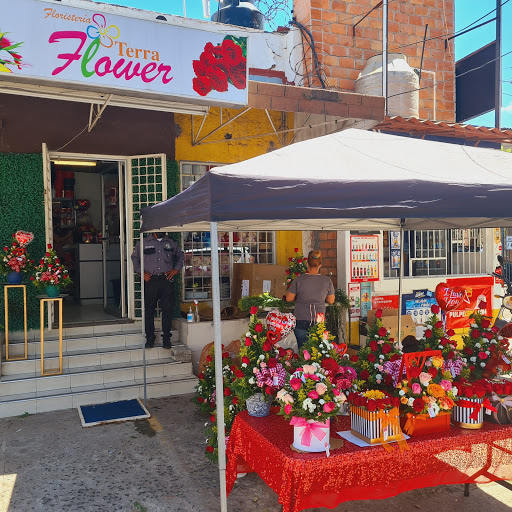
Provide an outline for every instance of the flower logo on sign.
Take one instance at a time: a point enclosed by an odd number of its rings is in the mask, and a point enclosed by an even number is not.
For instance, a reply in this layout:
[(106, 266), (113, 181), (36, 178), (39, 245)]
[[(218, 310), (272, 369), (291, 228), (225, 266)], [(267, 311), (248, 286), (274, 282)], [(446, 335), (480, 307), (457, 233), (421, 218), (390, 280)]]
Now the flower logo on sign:
[(101, 45), (107, 48), (111, 48), (114, 44), (114, 39), (118, 39), (120, 35), (120, 29), (115, 25), (111, 25), (107, 26), (106, 18), (101, 14), (94, 14), (92, 18), (95, 25), (89, 25), (87, 29), (87, 35), (92, 39), (97, 39), (99, 38)]
[(16, 50), (24, 43), (12, 43), (9, 39), (5, 37), (6, 33), (0, 32), (0, 72), (13, 73), (9, 66), (14, 66), (21, 70), (21, 63), (22, 57)]

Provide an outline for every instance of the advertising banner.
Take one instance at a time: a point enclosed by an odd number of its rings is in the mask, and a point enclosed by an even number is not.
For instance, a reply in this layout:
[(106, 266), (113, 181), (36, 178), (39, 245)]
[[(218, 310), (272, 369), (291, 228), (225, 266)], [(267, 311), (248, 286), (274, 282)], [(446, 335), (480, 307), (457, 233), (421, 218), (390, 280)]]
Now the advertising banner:
[(436, 304), (435, 292), (425, 289), (423, 290), (415, 290), (410, 294), (404, 294), (402, 298), (402, 314), (406, 314), (411, 316), (415, 324), (422, 324), (432, 315), (431, 310), (431, 306)]
[(361, 285), (361, 318), (367, 317), (368, 311), (372, 309), (372, 286), (370, 282), (362, 282)]
[(361, 283), (348, 283), (348, 294), (350, 302), (350, 314), (352, 319), (360, 318), (361, 314)]
[(380, 296), (371, 296), (372, 306), (372, 310), (381, 309), (398, 309), (399, 305), (399, 295), (384, 295)]
[[(104, 92), (144, 93), (160, 97), (164, 95), (170, 99), (203, 100), (218, 104), (247, 105), (247, 38), (240, 38), (229, 34), (228, 29), (219, 33), (188, 28), (157, 21), (152, 21), (38, 0), (3, 0), (0, 4), (0, 80), (16, 80), (45, 85), (86, 87)], [(91, 9), (102, 4), (91, 3)]]
[(478, 309), (478, 305), (482, 302), (486, 302), (486, 309), (480, 309), (481, 314), (492, 317), (492, 295), (493, 277), (479, 277), (473, 278), (446, 279), (446, 282), (453, 295), (460, 296), (458, 307), (446, 312), (446, 327), (449, 329), (460, 329), (469, 327), (469, 316)]
[(367, 235), (365, 236), (350, 236), (350, 246), (351, 250), (350, 254), (351, 264), (351, 282), (374, 281), (379, 281), (379, 239), (378, 235)]

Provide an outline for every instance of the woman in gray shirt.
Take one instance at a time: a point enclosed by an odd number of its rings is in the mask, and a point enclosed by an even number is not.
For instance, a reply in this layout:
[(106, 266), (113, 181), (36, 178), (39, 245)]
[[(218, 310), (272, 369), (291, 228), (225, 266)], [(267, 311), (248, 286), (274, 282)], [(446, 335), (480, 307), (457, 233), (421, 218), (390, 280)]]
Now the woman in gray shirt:
[(285, 296), (287, 301), (291, 302), (295, 301), (295, 307), (294, 312), (296, 319), (296, 327), (294, 331), (297, 341), (299, 349), (307, 340), (307, 334), (310, 327), (316, 323), (317, 314), (321, 313), (325, 314), (326, 308), (325, 303), (333, 304), (335, 299), (334, 291), (334, 287), (329, 277), (320, 274), (319, 272), (322, 265), (321, 252), (317, 250), (309, 251), (307, 262), (308, 272), (297, 277), (293, 280)]

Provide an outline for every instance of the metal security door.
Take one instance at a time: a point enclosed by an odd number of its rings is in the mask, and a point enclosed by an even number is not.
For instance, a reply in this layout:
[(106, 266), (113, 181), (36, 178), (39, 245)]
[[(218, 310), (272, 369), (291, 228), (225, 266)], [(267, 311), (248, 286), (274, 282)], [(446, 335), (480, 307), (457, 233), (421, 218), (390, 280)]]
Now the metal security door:
[[(167, 167), (165, 154), (154, 154), (152, 155), (136, 155), (128, 158), (127, 179), (127, 227), (126, 232), (128, 238), (127, 242), (128, 256), (132, 253), (136, 243), (140, 236), (140, 212), (143, 208), (167, 200)], [(128, 257), (128, 296), (134, 298), (129, 305), (129, 317), (135, 319), (142, 319), (141, 288), (139, 276), (134, 275), (132, 260)]]

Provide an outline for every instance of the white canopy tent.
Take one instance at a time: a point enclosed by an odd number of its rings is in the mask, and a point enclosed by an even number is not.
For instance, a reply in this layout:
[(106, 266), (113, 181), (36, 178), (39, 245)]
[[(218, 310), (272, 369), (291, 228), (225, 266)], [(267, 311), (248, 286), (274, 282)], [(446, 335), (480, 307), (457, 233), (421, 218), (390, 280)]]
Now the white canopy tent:
[[(188, 189), (165, 202), (143, 209), (141, 234), (152, 231), (211, 231), (212, 283), (214, 318), (216, 389), (223, 389), (218, 248), (218, 231), (281, 230), (389, 230), (512, 226), (512, 155), (501, 151), (428, 141), (367, 131), (349, 129), (342, 132), (298, 143), (240, 163), (213, 169)], [(225, 480), (225, 443), (224, 430), (220, 428), (218, 433), (221, 511), (227, 510)], [(223, 404), (217, 401), (218, 424), (224, 424)]]

